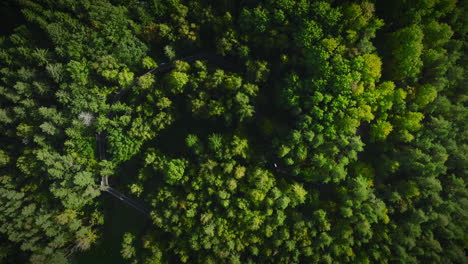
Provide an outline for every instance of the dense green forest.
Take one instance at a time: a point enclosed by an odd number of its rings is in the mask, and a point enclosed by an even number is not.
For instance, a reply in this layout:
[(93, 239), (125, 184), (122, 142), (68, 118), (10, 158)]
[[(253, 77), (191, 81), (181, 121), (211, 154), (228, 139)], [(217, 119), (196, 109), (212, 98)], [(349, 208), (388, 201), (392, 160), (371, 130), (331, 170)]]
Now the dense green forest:
[[(468, 0), (384, 0), (380, 1), (308, 0), (11, 0), (0, 3), (0, 225), (0, 263), (130, 263), (135, 264), (184, 263), (468, 263), (468, 129), (467, 56)], [(149, 217), (110, 196), (101, 182), (105, 177), (112, 187), (150, 209)]]

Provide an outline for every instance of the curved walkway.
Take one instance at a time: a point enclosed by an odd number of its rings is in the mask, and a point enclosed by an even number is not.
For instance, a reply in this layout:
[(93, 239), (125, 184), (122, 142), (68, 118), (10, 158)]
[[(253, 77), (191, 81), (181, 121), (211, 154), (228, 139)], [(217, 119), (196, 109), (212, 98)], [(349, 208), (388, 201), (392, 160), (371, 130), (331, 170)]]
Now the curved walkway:
[[(111, 187), (108, 180), (108, 176), (101, 176), (101, 189), (145, 215), (150, 217), (150, 209), (131, 198)], [(223, 57), (207, 52), (203, 52), (198, 54), (178, 59), (179, 61), (192, 62), (198, 60), (206, 60), (213, 64), (216, 64), (222, 66), (226, 69), (236, 71), (243, 70), (240, 66), (228, 63), (224, 59)], [(171, 68), (174, 66), (174, 62), (169, 62), (167, 63), (163, 63), (134, 79), (132, 83), (126, 88), (119, 91), (113, 98), (110, 106), (111, 106), (120, 100), (131, 88), (137, 84), (138, 79), (148, 74), (152, 74), (162, 72)], [(98, 146), (99, 161), (108, 159), (106, 131), (96, 132), (96, 139)], [(114, 113), (110, 111), (107, 116), (109, 119), (113, 117)]]

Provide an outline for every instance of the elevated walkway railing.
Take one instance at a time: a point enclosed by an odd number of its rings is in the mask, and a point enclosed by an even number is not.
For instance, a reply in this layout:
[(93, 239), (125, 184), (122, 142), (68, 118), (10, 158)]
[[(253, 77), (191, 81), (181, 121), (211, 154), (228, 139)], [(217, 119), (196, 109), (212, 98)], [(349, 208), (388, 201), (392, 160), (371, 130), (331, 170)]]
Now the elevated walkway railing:
[[(108, 178), (107, 176), (102, 176), (100, 186), (102, 190), (106, 192), (147, 216), (150, 217), (150, 212), (149, 208), (128, 197), (122, 193), (116, 190), (109, 185)], [(226, 69), (236, 71), (241, 71), (242, 67), (228, 62), (221, 56), (207, 52), (202, 52), (197, 54), (179, 59), (179, 61), (192, 62), (198, 60), (206, 60), (213, 64), (216, 64), (222, 66)], [(162, 72), (171, 68), (174, 66), (174, 61), (172, 62), (162, 63), (158, 66), (135, 78), (131, 84), (126, 88), (121, 90), (112, 97), (111, 106), (122, 99), (130, 89), (138, 83), (138, 79), (148, 74), (152, 74)], [(96, 133), (96, 139), (98, 150), (99, 160), (108, 160), (108, 155), (106, 147), (106, 131), (101, 131)], [(111, 110), (106, 116), (111, 119), (114, 113)]]

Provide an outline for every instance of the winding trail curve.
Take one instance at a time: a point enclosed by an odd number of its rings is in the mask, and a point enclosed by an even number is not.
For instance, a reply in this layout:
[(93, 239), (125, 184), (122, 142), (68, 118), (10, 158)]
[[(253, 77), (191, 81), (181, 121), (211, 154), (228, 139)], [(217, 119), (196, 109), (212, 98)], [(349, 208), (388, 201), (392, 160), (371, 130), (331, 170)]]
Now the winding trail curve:
[[(128, 205), (146, 216), (151, 217), (150, 209), (142, 204), (111, 187), (109, 183), (108, 176), (102, 176), (100, 185), (102, 190), (105, 191), (117, 199)], [(211, 63), (221, 66), (227, 70), (242, 71), (242, 67), (229, 63), (221, 56), (207, 52), (202, 52), (197, 54), (179, 59), (176, 60), (180, 61), (191, 62), (198, 60), (206, 60)], [(154, 74), (168, 70), (174, 66), (174, 61), (172, 62), (162, 63), (162, 64), (135, 78), (131, 84), (127, 88), (120, 90), (117, 94), (113, 96), (110, 106), (121, 100), (138, 82), (139, 78), (149, 74)], [(109, 154), (107, 151), (107, 131), (101, 131), (96, 133), (96, 140), (98, 147), (99, 160), (109, 160)], [(107, 115), (107, 118), (111, 119), (114, 115), (114, 111), (110, 111)]]

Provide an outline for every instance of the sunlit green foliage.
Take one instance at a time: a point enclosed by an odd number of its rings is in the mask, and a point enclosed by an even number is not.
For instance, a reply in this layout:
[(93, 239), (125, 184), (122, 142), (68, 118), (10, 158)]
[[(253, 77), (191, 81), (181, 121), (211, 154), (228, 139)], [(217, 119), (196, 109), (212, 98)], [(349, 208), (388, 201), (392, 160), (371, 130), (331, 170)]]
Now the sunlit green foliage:
[(81, 1), (19, 0), (3, 9), (18, 13), (18, 20), (8, 22), (0, 37), (0, 263), (72, 263), (75, 253), (99, 247), (110, 220), (101, 196), (100, 181), (107, 178), (113, 187), (139, 198), (150, 208), (151, 220), (140, 232), (121, 230), (120, 256), (125, 263), (467, 263), (467, 158), (468, 118), (466, 88), (466, 2), (454, 0), (396, 1), (174, 1)]

